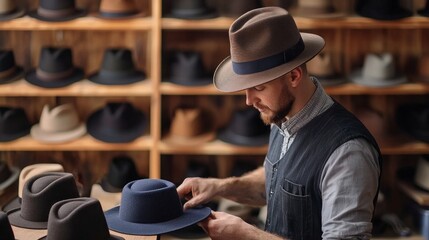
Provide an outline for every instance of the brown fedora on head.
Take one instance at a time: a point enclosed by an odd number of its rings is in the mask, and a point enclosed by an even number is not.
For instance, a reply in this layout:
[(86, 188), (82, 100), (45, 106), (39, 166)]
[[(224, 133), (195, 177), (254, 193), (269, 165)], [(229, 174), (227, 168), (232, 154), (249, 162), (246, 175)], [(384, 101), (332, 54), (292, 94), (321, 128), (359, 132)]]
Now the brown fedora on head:
[(285, 9), (278, 7), (265, 7), (249, 11), (234, 21), (229, 30), (231, 56), (220, 63), (214, 74), (214, 86), (221, 91), (228, 92), (234, 92), (253, 87), (273, 80), (291, 71), (295, 68), (308, 61), (321, 51), (325, 44), (324, 39), (317, 35), (306, 33), (300, 33), (293, 18)]
[(96, 16), (103, 18), (114, 19), (125, 18), (136, 17), (140, 15), (134, 0), (101, 0), (99, 9), (99, 13)]
[(24, 9), (20, 8), (18, 8), (17, 3), (17, 1), (13, 0), (3, 0), (1, 1), (0, 2), (0, 21), (5, 21), (9, 20), (23, 16), (25, 12)]

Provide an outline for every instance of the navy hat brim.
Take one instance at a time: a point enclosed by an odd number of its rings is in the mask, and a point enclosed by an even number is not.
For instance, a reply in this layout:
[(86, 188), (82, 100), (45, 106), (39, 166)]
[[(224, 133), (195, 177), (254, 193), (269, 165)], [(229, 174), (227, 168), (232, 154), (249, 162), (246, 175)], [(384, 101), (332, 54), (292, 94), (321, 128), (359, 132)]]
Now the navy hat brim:
[(34, 85), (45, 88), (58, 88), (67, 86), (72, 84), (83, 79), (84, 77), (84, 72), (83, 70), (79, 68), (75, 68), (74, 73), (69, 77), (62, 79), (61, 79), (54, 81), (46, 81), (41, 79), (37, 77), (36, 70), (34, 69), (28, 72), (25, 78), (26, 81)]
[(162, 234), (175, 231), (192, 225), (197, 223), (203, 220), (209, 216), (211, 212), (211, 209), (207, 207), (197, 208), (184, 210), (183, 214), (179, 217), (168, 221), (156, 223), (147, 223), (149, 224), (128, 222), (123, 220), (119, 218), (120, 205), (105, 212), (106, 219), (109, 229), (122, 233), (134, 235), (155, 235)]
[(236, 145), (245, 146), (262, 146), (268, 144), (270, 132), (269, 131), (265, 134), (264, 134), (257, 136), (249, 137), (236, 134), (232, 132), (227, 128), (222, 130), (218, 133), (218, 134), (217, 138), (222, 141), (228, 143)]
[(42, 16), (38, 14), (37, 10), (33, 10), (28, 13), (29, 16), (42, 21), (51, 22), (60, 22), (73, 20), (80, 17), (86, 16), (88, 12), (86, 11), (88, 10), (80, 9), (76, 9), (74, 13), (68, 16), (59, 18), (49, 18)]
[(145, 80), (146, 76), (144, 72), (142, 71), (136, 71), (130, 74), (129, 74), (125, 77), (110, 76), (110, 77), (105, 76), (101, 76), (98, 72), (90, 76), (88, 79), (93, 82), (98, 84), (107, 85), (125, 85), (134, 83)]
[(8, 14), (0, 14), (0, 21), (6, 21), (21, 17), (27, 12), (23, 9), (18, 9), (18, 10)]
[(15, 73), (10, 76), (6, 78), (0, 78), (0, 84), (6, 84), (22, 78), (24, 77), (24, 72), (22, 67), (17, 67)]

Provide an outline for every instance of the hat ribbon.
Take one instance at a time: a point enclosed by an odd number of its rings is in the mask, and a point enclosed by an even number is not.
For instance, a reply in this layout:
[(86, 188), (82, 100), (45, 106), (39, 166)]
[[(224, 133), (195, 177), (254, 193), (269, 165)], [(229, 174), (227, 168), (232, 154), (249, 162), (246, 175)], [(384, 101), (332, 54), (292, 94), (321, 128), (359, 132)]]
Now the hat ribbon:
[(4, 71), (1, 71), (0, 74), (0, 79), (3, 78), (9, 77), (11, 75), (15, 72), (16, 68), (16, 66), (13, 66), (13, 67)]
[(298, 55), (302, 53), (305, 47), (305, 46), (303, 41), (301, 37), (296, 44), (282, 52), (260, 59), (252, 61), (244, 62), (232, 62), (232, 66), (235, 73), (241, 75), (250, 74), (264, 71), (281, 65), (291, 61), (295, 59)]
[(54, 73), (47, 72), (39, 68), (36, 71), (36, 75), (41, 79), (47, 81), (54, 81), (60, 79), (65, 78), (73, 74), (74, 68), (71, 68), (65, 71)]
[(62, 9), (58, 10), (52, 10), (39, 7), (37, 11), (39, 15), (44, 17), (51, 18), (59, 18), (73, 14), (75, 12), (75, 8)]

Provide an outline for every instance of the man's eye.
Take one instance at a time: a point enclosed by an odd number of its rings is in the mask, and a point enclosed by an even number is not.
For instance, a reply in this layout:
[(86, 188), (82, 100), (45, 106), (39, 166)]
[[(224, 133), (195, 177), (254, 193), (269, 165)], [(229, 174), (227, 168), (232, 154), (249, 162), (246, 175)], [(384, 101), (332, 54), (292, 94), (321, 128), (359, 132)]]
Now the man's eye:
[(253, 88), (257, 91), (261, 91), (265, 88), (262, 86), (257, 86)]

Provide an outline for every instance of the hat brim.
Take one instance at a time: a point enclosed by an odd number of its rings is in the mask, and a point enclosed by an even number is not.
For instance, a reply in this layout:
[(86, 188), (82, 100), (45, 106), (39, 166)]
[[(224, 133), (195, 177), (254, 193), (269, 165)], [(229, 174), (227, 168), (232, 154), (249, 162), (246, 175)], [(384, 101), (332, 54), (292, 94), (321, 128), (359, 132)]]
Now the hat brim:
[(1, 134), (0, 137), (0, 142), (7, 142), (15, 140), (22, 137), (27, 136), (30, 132), (30, 127), (31, 129), (30, 125), (28, 128), (24, 129), (19, 132), (18, 132), (11, 134)]
[(407, 80), (406, 76), (402, 75), (395, 76), (394, 78), (390, 79), (381, 80), (379, 79), (373, 79), (366, 77), (363, 76), (362, 69), (354, 71), (350, 75), (350, 77), (351, 81), (357, 84), (366, 86), (371, 87), (386, 87), (398, 85), (407, 82)]
[(15, 209), (8, 212), (8, 217), (11, 224), (12, 225), (22, 228), (33, 229), (47, 229), (47, 221), (43, 222), (36, 222), (27, 220), (21, 217), (21, 208), (18, 209)]
[(103, 211), (106, 211), (110, 209), (119, 205), (121, 200), (122, 193), (120, 192), (108, 192), (104, 190), (100, 184), (93, 184), (91, 191), (90, 197), (94, 198), (99, 200), (102, 207)]
[(24, 77), (24, 72), (22, 67), (17, 67), (16, 71), (15, 72), (15, 73), (10, 76), (9, 77), (0, 79), (0, 84), (6, 84), (22, 78)]
[(43, 21), (50, 22), (60, 22), (73, 20), (80, 17), (87, 15), (87, 11), (83, 9), (75, 9), (75, 12), (72, 14), (68, 16), (57, 18), (49, 18), (42, 16), (38, 14), (37, 10), (33, 10), (28, 13), (29, 16), (36, 19)]
[(90, 135), (96, 139), (104, 142), (113, 143), (124, 143), (133, 141), (137, 138), (143, 135), (146, 125), (146, 120), (143, 112), (138, 112), (138, 115), (134, 116), (138, 124), (133, 128), (127, 129), (127, 131), (118, 132), (111, 129), (107, 128), (101, 124), (100, 117), (101, 117), (102, 109), (98, 110), (89, 117), (87, 121), (86, 128), (87, 126), (87, 131)]
[(145, 80), (146, 76), (143, 71), (136, 71), (132, 73), (123, 78), (115, 76), (108, 77), (102, 76), (98, 72), (90, 76), (88, 79), (93, 82), (98, 84), (107, 85), (125, 85), (134, 83)]
[(170, 133), (163, 139), (164, 142), (168, 144), (186, 146), (203, 144), (211, 141), (215, 139), (217, 134), (213, 131), (190, 137), (183, 137), (175, 135), (174, 135)]
[(318, 54), (323, 49), (325, 42), (322, 37), (315, 34), (307, 33), (301, 33), (301, 35), (305, 45), (304, 51), (293, 60), (281, 65), (265, 71), (249, 74), (240, 75), (235, 73), (232, 68), (232, 61), (230, 57), (228, 57), (220, 63), (215, 72), (213, 81), (216, 88), (223, 92), (236, 92), (263, 84), (273, 80), (289, 72), (308, 61)]
[(6, 21), (21, 17), (25, 14), (26, 11), (23, 9), (18, 9), (18, 10), (8, 14), (0, 14), (0, 21)]
[(17, 209), (21, 207), (20, 199), (21, 198), (17, 197), (13, 199), (5, 205), (3, 206), (2, 211), (7, 213), (13, 210)]
[(178, 230), (189, 226), (199, 222), (203, 220), (209, 216), (211, 212), (211, 209), (207, 207), (191, 209), (184, 210), (183, 214), (177, 218), (168, 221), (150, 224), (128, 222), (123, 220), (119, 218), (119, 214), (120, 206), (118, 206), (105, 212), (106, 221), (110, 229), (119, 232), (127, 234), (136, 235), (155, 235), (162, 234)]
[(38, 86), (44, 88), (58, 88), (65, 87), (83, 79), (84, 77), (84, 72), (83, 70), (79, 68), (75, 68), (75, 69), (72, 75), (68, 77), (63, 79), (59, 79), (55, 81), (46, 81), (39, 78), (38, 77), (35, 69), (29, 71), (25, 77), (25, 80), (30, 83), (36, 86)]
[(262, 146), (268, 144), (270, 132), (268, 130), (268, 133), (258, 136), (249, 137), (236, 134), (232, 132), (228, 129), (222, 129), (218, 134), (217, 138), (222, 141), (228, 143), (241, 146)]
[(17, 181), (20, 173), (19, 169), (14, 167), (12, 167), (10, 168), (11, 174), (8, 179), (0, 183), (0, 192), (1, 192), (6, 189), (10, 186)]
[(48, 132), (43, 130), (40, 126), (40, 124), (35, 124), (31, 129), (30, 135), (36, 140), (47, 143), (62, 143), (71, 141), (79, 138), (85, 134), (86, 134), (86, 127), (84, 123), (80, 123), (79, 126), (69, 131), (63, 132)]

